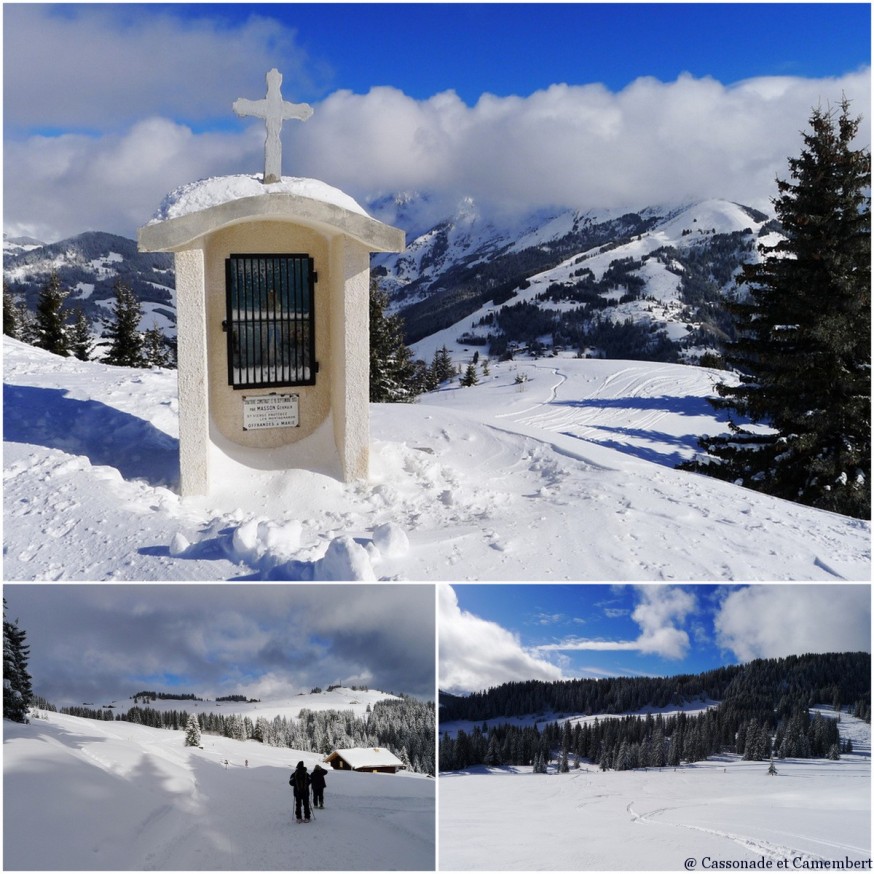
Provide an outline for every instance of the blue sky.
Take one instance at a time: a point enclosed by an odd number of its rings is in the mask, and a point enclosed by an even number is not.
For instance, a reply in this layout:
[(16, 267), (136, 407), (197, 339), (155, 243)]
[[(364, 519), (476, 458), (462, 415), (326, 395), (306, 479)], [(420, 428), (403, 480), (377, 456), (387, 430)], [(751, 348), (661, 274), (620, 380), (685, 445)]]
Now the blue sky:
[(435, 613), (433, 587), (410, 585), (184, 585), (7, 584), (4, 588), (5, 618), (20, 623), (30, 647), (29, 667), (35, 692), (58, 706), (133, 694), (141, 690), (182, 691), (210, 697), (237, 693), (265, 700), (290, 697), (319, 685), (357, 685), (434, 700)]
[[(867, 3), (693, 4), (281, 4), (6, 4), (4, 8), (4, 232), (51, 241), (90, 229), (135, 236), (171, 189), (204, 177), (263, 171), (264, 124), (234, 117), (230, 107), (237, 97), (260, 98), (271, 66), (281, 70), (285, 99), (311, 102), (316, 114), (304, 124), (292, 121), (283, 126), (283, 174), (318, 178), (363, 201), (398, 191), (428, 192), (438, 221), (466, 196), (487, 210), (519, 214), (539, 208), (630, 209), (718, 196), (766, 210), (814, 106), (834, 104), (845, 94), (863, 115), (870, 101), (870, 8)], [(864, 119), (859, 140), (870, 143), (870, 123)]]
[(719, 585), (459, 584), (440, 591), (440, 687), (453, 692), (475, 691), (512, 680), (645, 675), (663, 676), (704, 671), (722, 665), (809, 652), (871, 650), (871, 587), (866, 585), (775, 585), (729, 586)]
[(615, 92), (642, 75), (670, 82), (683, 73), (713, 77), (725, 84), (760, 75), (832, 76), (850, 72), (870, 62), (870, 7), (866, 4), (760, 4), (562, 3), (472, 4), (341, 3), (335, 4), (231, 4), (176, 7), (177, 14), (194, 18), (213, 18), (237, 25), (254, 16), (272, 17), (297, 33), (297, 43), (312, 60), (317, 86), (297, 98), (318, 100), (330, 90), (347, 88), (362, 94), (375, 85), (393, 85), (418, 100), (452, 89), (470, 106), (484, 93), (524, 96), (558, 82), (574, 84), (601, 82)]

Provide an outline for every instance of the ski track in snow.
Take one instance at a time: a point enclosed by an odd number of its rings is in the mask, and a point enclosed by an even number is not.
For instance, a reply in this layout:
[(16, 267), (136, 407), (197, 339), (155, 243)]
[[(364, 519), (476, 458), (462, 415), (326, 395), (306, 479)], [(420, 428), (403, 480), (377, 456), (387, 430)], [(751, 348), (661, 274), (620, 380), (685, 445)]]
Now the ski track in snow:
[[(787, 846), (782, 846), (760, 839), (736, 834), (731, 832), (682, 823), (668, 823), (662, 822), (656, 818), (668, 811), (681, 809), (667, 807), (656, 809), (643, 814), (636, 813), (633, 807), (633, 802), (629, 802), (627, 810), (633, 822), (645, 824), (654, 824), (700, 832), (719, 838), (727, 839), (756, 855), (760, 855), (777, 861), (790, 858), (797, 858), (805, 862), (809, 862), (823, 857), (812, 855)], [(843, 845), (831, 844), (844, 850), (849, 849)]]

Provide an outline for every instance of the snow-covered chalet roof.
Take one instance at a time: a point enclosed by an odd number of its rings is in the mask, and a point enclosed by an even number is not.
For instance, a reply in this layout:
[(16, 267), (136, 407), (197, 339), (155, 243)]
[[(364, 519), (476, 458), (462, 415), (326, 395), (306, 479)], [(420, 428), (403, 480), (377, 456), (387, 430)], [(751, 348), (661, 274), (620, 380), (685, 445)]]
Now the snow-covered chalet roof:
[(386, 748), (360, 748), (338, 749), (324, 760), (327, 761), (334, 756), (342, 758), (352, 769), (386, 767), (405, 767), (402, 761)]

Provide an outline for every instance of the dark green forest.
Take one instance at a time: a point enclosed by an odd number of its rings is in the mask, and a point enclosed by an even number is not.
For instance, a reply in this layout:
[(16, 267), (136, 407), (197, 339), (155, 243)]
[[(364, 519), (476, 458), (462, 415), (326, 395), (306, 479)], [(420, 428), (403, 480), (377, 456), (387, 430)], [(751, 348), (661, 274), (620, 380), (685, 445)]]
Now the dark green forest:
[[(837, 720), (808, 713), (812, 706), (825, 704), (870, 721), (870, 653), (831, 653), (756, 660), (744, 665), (722, 667), (702, 674), (657, 678), (638, 677), (554, 682), (532, 681), (510, 683), (465, 697), (441, 694), (441, 724), (455, 721), (484, 722), (469, 731), (441, 735), (439, 758), (441, 770), (463, 769), (475, 765), (534, 765), (540, 771), (550, 759), (556, 759), (563, 770), (584, 759), (605, 769), (674, 766), (722, 753), (734, 753), (757, 760), (771, 757), (839, 757), (847, 748), (841, 745)], [(693, 714), (608, 716), (646, 708), (680, 707), (696, 702), (720, 702), (717, 706)], [(529, 728), (485, 723), (517, 716), (542, 716)], [(572, 725), (565, 717), (604, 714), (607, 718)]]

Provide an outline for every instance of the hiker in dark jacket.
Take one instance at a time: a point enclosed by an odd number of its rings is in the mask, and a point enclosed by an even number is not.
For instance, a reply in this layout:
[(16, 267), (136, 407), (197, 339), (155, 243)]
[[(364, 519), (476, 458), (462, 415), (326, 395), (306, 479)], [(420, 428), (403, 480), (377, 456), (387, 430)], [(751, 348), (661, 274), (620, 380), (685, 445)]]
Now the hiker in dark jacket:
[(313, 792), (313, 804), (314, 808), (324, 808), (324, 791), (326, 784), (325, 776), (326, 772), (320, 765), (316, 765), (311, 774), (311, 784)]
[(295, 804), (295, 813), (297, 821), (301, 823), (301, 808), (303, 805), (304, 819), (303, 821), (310, 822), (309, 788), (311, 780), (310, 776), (305, 767), (303, 761), (300, 761), (291, 776), (289, 782), (292, 786), (294, 792)]

